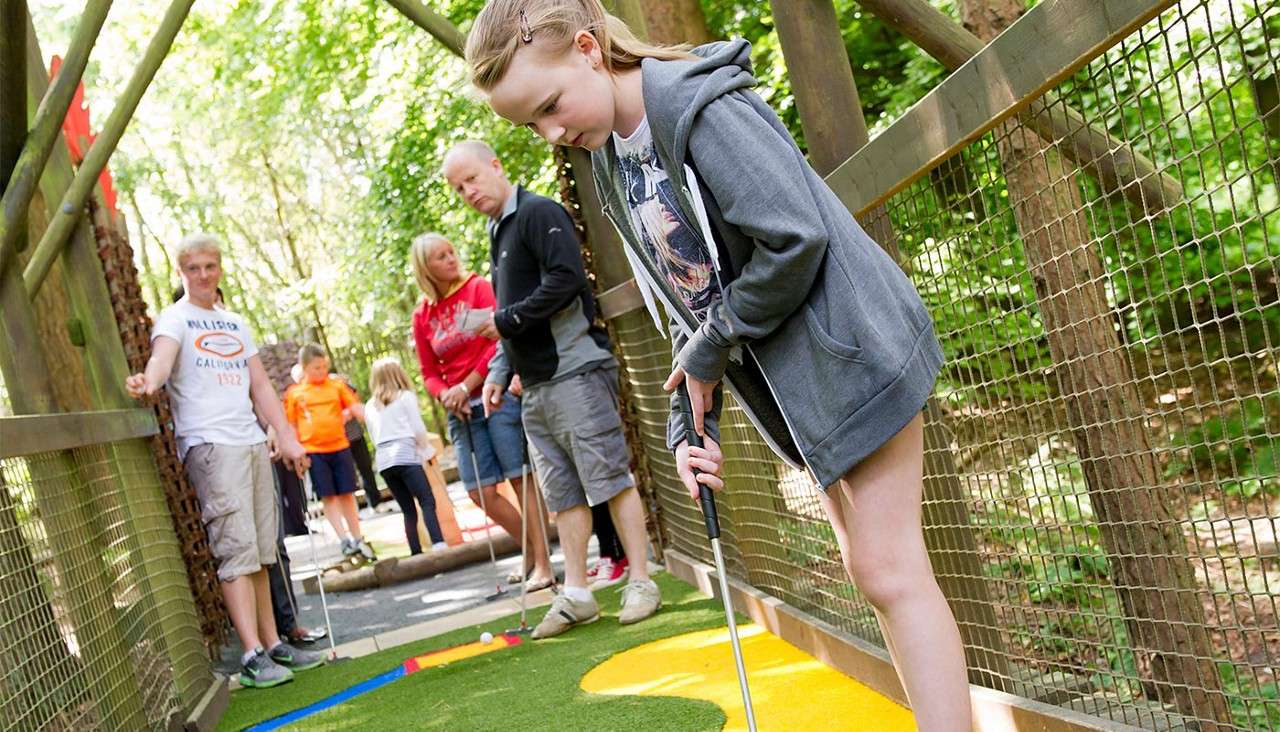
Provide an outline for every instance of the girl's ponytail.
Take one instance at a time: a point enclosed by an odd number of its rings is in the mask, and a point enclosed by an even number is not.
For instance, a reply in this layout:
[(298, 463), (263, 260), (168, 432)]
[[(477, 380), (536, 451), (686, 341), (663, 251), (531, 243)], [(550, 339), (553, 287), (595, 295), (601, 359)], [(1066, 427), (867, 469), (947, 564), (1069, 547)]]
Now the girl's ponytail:
[(599, 43), (607, 70), (611, 72), (638, 66), (643, 58), (673, 60), (693, 58), (685, 46), (667, 46), (648, 43), (638, 38), (624, 22), (608, 13), (599, 0), (490, 0), (476, 18), (467, 40), (465, 55), (471, 71), (471, 82), (482, 91), (489, 91), (505, 76), (517, 52), (522, 46), (529, 45), (552, 57), (569, 51), (576, 33), (584, 30), (592, 33)]

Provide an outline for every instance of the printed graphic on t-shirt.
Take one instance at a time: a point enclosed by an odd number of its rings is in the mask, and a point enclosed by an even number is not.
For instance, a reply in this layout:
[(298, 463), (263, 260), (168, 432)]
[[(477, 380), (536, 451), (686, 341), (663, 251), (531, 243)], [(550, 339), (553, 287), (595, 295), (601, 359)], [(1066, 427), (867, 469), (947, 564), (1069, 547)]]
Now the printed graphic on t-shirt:
[(197, 369), (212, 371), (217, 384), (221, 386), (242, 386), (246, 384), (247, 360), (244, 356), (246, 348), (241, 336), (241, 327), (239, 323), (228, 320), (187, 317), (185, 323), (195, 349), (193, 364)]
[(195, 348), (209, 355), (221, 358), (231, 358), (243, 352), (244, 348), (240, 340), (231, 334), (220, 331), (215, 331), (200, 335), (195, 341)]
[(703, 240), (696, 222), (687, 219), (678, 205), (672, 181), (662, 167), (646, 129), (642, 129), (625, 144), (618, 145), (620, 173), (633, 223), (647, 251), (669, 284), (698, 318), (719, 298), (721, 291), (714, 269), (710, 251)]

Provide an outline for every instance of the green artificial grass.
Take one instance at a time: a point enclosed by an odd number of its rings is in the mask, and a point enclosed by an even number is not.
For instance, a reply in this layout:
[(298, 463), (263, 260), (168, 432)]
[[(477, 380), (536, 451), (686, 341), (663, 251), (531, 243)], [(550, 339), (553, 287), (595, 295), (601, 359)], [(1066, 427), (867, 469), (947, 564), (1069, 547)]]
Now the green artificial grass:
[[(636, 625), (620, 626), (616, 620), (621, 595), (610, 588), (595, 594), (603, 610), (601, 620), (548, 640), (525, 640), (524, 644), (414, 673), (372, 692), (295, 723), (290, 729), (327, 730), (350, 729), (379, 730), (422, 729), (454, 730), (535, 729), (578, 730), (720, 730), (726, 721), (723, 712), (711, 702), (677, 698), (596, 696), (579, 690), (580, 679), (592, 668), (620, 651), (662, 638), (723, 625), (724, 615), (718, 601), (705, 598), (693, 588), (663, 573), (654, 577), (662, 589), (664, 604), (658, 614)], [(235, 692), (218, 729), (239, 729), (310, 704), (395, 667), (412, 656), (478, 640), (482, 630), (497, 633), (519, 624), (518, 613), (495, 621), (458, 630), (349, 661), (299, 673), (291, 683), (268, 690), (244, 689)], [(529, 613), (531, 625), (542, 618), (545, 607)]]

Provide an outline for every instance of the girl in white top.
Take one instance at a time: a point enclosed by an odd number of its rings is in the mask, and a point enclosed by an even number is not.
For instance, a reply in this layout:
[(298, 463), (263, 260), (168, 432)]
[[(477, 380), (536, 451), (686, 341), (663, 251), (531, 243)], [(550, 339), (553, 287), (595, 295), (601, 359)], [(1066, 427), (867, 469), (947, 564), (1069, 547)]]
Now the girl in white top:
[(432, 542), (432, 550), (447, 547), (436, 514), (434, 498), (426, 477), (423, 464), (434, 456), (434, 451), (428, 441), (426, 428), (420, 413), (418, 400), (408, 376), (399, 362), (393, 358), (382, 358), (373, 364), (370, 377), (371, 398), (366, 406), (366, 425), (375, 445), (376, 466), (401, 509), (405, 524), (406, 536), (412, 555), (423, 552), (417, 530), (418, 514), (415, 499), (422, 509), (423, 521)]

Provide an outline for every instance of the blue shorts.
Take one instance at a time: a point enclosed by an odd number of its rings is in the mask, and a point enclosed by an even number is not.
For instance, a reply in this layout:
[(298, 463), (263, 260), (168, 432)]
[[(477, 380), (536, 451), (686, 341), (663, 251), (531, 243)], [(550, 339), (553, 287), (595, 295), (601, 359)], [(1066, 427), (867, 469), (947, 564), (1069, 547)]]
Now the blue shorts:
[(350, 448), (328, 453), (308, 453), (311, 463), (309, 472), (315, 494), (321, 498), (354, 493), (356, 488), (354, 462)]
[(483, 406), (478, 399), (471, 403), (470, 431), (462, 420), (450, 413), (448, 420), (449, 434), (457, 456), (459, 476), (469, 491), (478, 487), (472, 460), (472, 445), (474, 444), (475, 463), (480, 473), (479, 486), (493, 485), (505, 479), (521, 476), (525, 453), (524, 446), (525, 438), (521, 422), (521, 405), (519, 400), (506, 393), (501, 407), (487, 418), (483, 414)]

